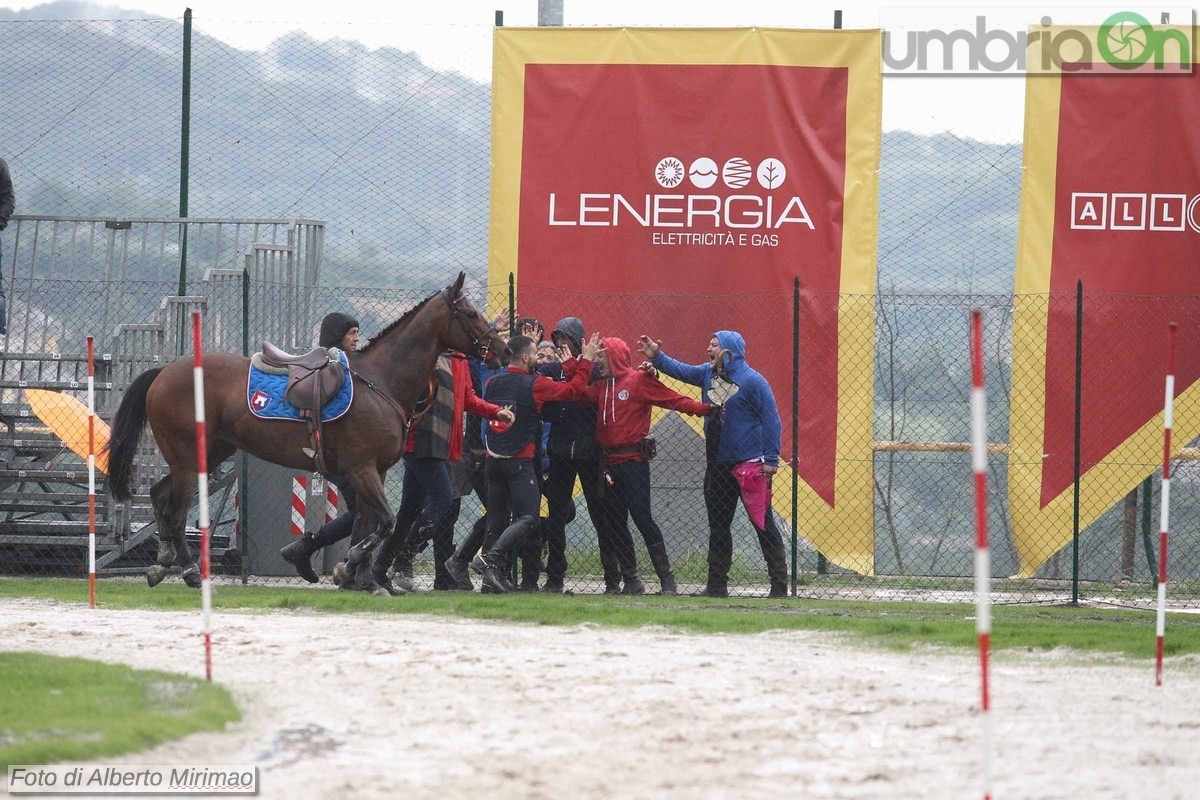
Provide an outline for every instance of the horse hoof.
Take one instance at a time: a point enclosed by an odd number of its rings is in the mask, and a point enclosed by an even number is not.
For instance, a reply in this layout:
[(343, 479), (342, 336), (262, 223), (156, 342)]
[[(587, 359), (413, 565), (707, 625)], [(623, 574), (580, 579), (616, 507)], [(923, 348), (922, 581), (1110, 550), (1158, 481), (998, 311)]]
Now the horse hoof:
[(202, 585), (202, 579), (198, 570), (194, 569), (183, 573), (182, 578), (187, 586), (194, 589), (199, 589)]
[(146, 572), (146, 576), (147, 582), (150, 587), (154, 587), (163, 581), (169, 572), (169, 568), (156, 564), (149, 567)]
[(348, 582), (349, 574), (345, 562), (337, 562), (333, 570), (332, 577), (333, 582), (336, 586), (340, 587)]

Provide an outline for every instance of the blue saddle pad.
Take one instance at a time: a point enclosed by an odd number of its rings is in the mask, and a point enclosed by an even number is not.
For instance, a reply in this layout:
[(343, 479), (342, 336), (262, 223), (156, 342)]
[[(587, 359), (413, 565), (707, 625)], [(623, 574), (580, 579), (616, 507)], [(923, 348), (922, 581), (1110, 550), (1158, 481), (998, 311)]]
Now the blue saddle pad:
[[(252, 414), (263, 419), (278, 419), (300, 421), (304, 420), (299, 410), (285, 400), (284, 396), (287, 384), (287, 375), (272, 374), (261, 371), (251, 363), (249, 370), (247, 385), (247, 404)], [(321, 418), (323, 422), (328, 422), (339, 418), (347, 412), (353, 399), (353, 381), (349, 371), (348, 358), (344, 352), (338, 352), (344, 374), (344, 381), (340, 391), (322, 407)]]

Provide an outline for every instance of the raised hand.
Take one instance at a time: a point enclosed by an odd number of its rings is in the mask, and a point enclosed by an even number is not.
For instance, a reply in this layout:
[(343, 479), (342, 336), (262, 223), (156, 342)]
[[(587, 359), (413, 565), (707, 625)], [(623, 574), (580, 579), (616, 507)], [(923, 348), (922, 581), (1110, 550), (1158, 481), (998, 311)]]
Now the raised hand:
[(638, 345), (642, 352), (647, 358), (652, 359), (657, 356), (661, 350), (662, 340), (652, 340), (648, 335), (642, 334), (638, 340)]
[(559, 346), (558, 353), (560, 361), (564, 363), (575, 357), (569, 346), (565, 344)]
[(637, 370), (647, 372), (653, 377), (658, 378), (659, 376), (659, 370), (653, 366), (653, 364), (649, 361), (645, 361), (638, 365)]
[(593, 333), (589, 340), (583, 345), (581, 354), (582, 358), (592, 361), (604, 350), (598, 333)]

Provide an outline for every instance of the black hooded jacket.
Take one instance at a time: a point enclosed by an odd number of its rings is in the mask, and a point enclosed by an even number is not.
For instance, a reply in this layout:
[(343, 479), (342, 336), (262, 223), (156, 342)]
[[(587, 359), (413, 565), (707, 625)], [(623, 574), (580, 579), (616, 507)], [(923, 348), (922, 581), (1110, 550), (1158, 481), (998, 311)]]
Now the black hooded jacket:
[[(593, 407), (574, 404), (575, 403), (545, 403), (542, 413), (542, 419), (551, 423), (550, 434), (551, 452), (557, 452), (559, 447), (565, 450), (569, 448), (572, 441), (584, 440), (589, 444), (593, 442), (596, 425), (596, 413)], [(557, 324), (552, 333), (562, 333), (572, 340), (577, 353), (581, 348), (586, 335), (581, 319), (574, 317), (566, 317)], [(563, 381), (562, 364), (554, 363), (542, 365), (539, 369), (540, 373), (557, 381)], [(593, 371), (593, 382), (597, 379)]]
[(324, 317), (320, 330), (319, 347), (340, 347), (343, 337), (351, 329), (359, 326), (359, 322), (349, 315), (338, 312), (332, 312)]

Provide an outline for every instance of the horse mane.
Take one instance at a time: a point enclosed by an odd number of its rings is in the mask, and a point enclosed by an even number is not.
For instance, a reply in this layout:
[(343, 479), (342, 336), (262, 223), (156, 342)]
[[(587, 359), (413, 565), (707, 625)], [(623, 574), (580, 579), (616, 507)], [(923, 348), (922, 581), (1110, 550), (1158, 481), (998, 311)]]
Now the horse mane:
[(379, 341), (383, 339), (396, 330), (403, 327), (427, 304), (434, 298), (439, 296), (440, 292), (432, 295), (426, 298), (419, 303), (408, 310), (399, 318), (387, 326), (378, 334), (370, 339), (366, 345), (359, 350), (360, 354), (368, 351)]

